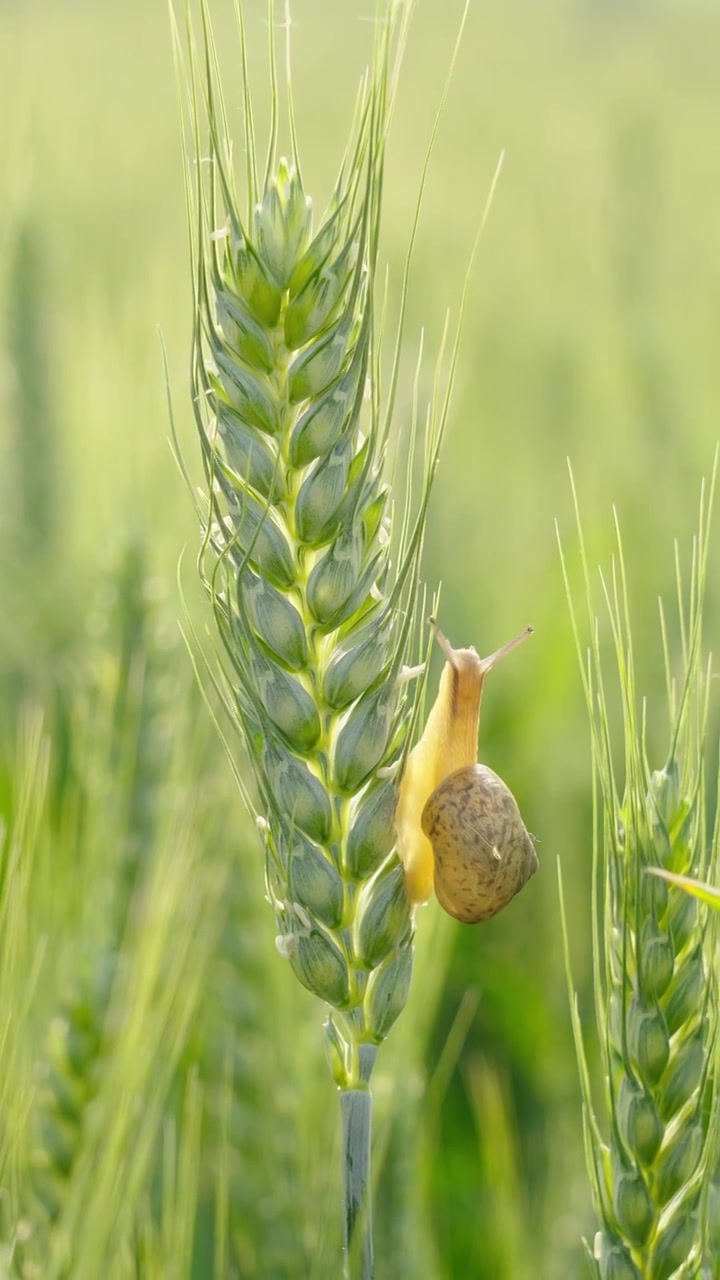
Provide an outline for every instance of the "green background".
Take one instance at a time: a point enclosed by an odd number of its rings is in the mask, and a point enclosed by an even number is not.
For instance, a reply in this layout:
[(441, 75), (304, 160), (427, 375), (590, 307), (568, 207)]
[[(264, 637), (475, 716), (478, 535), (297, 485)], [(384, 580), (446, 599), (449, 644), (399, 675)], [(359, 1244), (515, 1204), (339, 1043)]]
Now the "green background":
[[(415, 253), (395, 437), (400, 458), (407, 438), (417, 344), (425, 331), (426, 394), (446, 309), (457, 315), (465, 267), (501, 151), (504, 165), (473, 278), (448, 435), (431, 506), (424, 571), (431, 588), (442, 582), (440, 622), (453, 643), (489, 652), (531, 621), (536, 637), (491, 678), (484, 704), (480, 753), (510, 784), (537, 843), (542, 871), (506, 913), (479, 929), (445, 924), (433, 904), (421, 914), (415, 994), (386, 1049), (378, 1084), (378, 1277), (564, 1278), (583, 1274), (581, 1236), (593, 1234), (560, 936), (555, 860), (563, 861), (576, 983), (593, 1051), (589, 972), (589, 871), (592, 839), (589, 738), (556, 541), (557, 519), (575, 581), (579, 563), (567, 459), (573, 467), (591, 563), (611, 564), (616, 506), (631, 584), (640, 696), (647, 697), (651, 765), (662, 766), (667, 738), (657, 597), (675, 598), (675, 539), (688, 564), (702, 476), (710, 473), (718, 430), (720, 275), (720, 10), (713, 4), (599, 0), (478, 0), (472, 5), (434, 156)], [(17, 810), (23, 726), (41, 710), (52, 750), (41, 826), (56, 897), (49, 947), (27, 1031), (29, 1062), (42, 1055), (47, 1026), (85, 967), (93, 970), (95, 904), (127, 854), (152, 859), (173, 795), (186, 803), (198, 865), (229, 877), (197, 926), (208, 930), (205, 978), (178, 1061), (175, 1107), (197, 1062), (209, 1113), (222, 1092), (230, 1119), (230, 1221), (238, 1276), (334, 1276), (337, 1192), (334, 1092), (322, 1060), (321, 1011), (284, 971), (263, 894), (260, 851), (196, 687), (178, 627), (177, 561), (199, 629), (209, 620), (194, 583), (195, 517), (170, 451), (160, 332), (166, 346), (177, 429), (194, 479), (201, 478), (187, 392), (191, 297), (176, 90), (168, 14), (156, 0), (5, 0), (0, 5), (0, 686), (1, 807), (11, 821)], [(371, 41), (373, 0), (294, 0), (294, 78), (305, 183), (319, 209), (329, 195)], [(422, 0), (412, 27), (388, 156), (382, 255), (389, 267), (391, 314), (396, 305), (422, 162), (462, 12), (459, 3)], [(197, 1232), (184, 1254), (196, 1277), (212, 1276), (213, 1189), (222, 1147), (209, 1120), (198, 1146)], [(211, 5), (240, 150), (239, 61), (230, 3)], [(246, 4), (259, 129), (266, 123), (266, 7), (257, 0)], [(716, 538), (711, 552), (706, 636), (712, 645), (720, 600)]]

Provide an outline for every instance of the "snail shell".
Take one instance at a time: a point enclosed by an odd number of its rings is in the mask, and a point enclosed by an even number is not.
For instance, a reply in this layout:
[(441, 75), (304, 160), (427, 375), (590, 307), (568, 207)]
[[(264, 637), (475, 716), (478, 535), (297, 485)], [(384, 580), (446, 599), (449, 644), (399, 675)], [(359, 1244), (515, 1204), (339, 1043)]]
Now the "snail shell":
[(475, 764), (455, 771), (433, 791), (422, 812), (422, 828), (432, 845), (435, 865), (434, 880), (435, 893), (441, 905), (449, 914), (466, 923), (476, 923), (492, 918), (516, 895), (538, 868), (538, 858), (514, 797), (502, 779), (490, 768), (482, 764)]

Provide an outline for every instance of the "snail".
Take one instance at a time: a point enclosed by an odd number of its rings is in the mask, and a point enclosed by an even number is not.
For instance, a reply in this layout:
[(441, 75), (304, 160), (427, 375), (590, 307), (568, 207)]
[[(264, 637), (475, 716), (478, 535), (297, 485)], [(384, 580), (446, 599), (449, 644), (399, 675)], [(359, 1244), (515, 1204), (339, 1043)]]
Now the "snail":
[(446, 659), (437, 696), (421, 737), (407, 759), (399, 789), (395, 817), (398, 855), (404, 866), (408, 898), (413, 905), (427, 901), (433, 888), (443, 909), (461, 922), (475, 923), (489, 919), (505, 907), (538, 868), (538, 858), (511, 791), (492, 769), (476, 762), (481, 697), (485, 675), (505, 655), (532, 633), (531, 627), (487, 658), (480, 658), (473, 648), (454, 650), (431, 617), (436, 639)]

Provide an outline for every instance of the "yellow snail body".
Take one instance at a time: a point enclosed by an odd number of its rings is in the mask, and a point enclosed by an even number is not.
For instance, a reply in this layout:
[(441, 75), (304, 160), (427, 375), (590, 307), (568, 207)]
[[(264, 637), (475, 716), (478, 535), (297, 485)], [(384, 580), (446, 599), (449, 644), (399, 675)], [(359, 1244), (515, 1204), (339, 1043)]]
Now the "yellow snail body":
[(490, 768), (476, 762), (481, 697), (485, 675), (497, 661), (532, 632), (531, 628), (487, 658), (480, 658), (473, 648), (454, 650), (433, 622), (436, 636), (446, 658), (437, 698), (430, 712), (423, 735), (409, 755), (399, 789), (395, 818), (398, 854), (404, 866), (408, 896), (412, 904), (428, 901), (433, 888), (443, 909), (459, 920), (473, 924), (490, 918), (502, 909), (537, 870), (538, 859), (514, 798), (504, 782)]

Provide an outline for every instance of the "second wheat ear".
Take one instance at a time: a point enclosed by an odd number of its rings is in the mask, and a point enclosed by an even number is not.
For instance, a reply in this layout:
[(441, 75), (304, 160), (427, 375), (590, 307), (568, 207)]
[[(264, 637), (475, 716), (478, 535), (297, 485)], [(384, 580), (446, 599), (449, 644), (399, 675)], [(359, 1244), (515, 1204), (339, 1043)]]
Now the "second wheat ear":
[(408, 896), (413, 905), (427, 901), (434, 887), (440, 905), (452, 916), (466, 923), (479, 923), (494, 916), (514, 897), (538, 868), (538, 858), (514, 797), (502, 779), (487, 766), (476, 762), (481, 698), (485, 677), (497, 662), (532, 633), (531, 627), (487, 658), (480, 658), (474, 648), (454, 649), (431, 618), (436, 639), (446, 659), (436, 700), (431, 710), (421, 739), (410, 753), (399, 790), (395, 820), (398, 856), (404, 865)]

